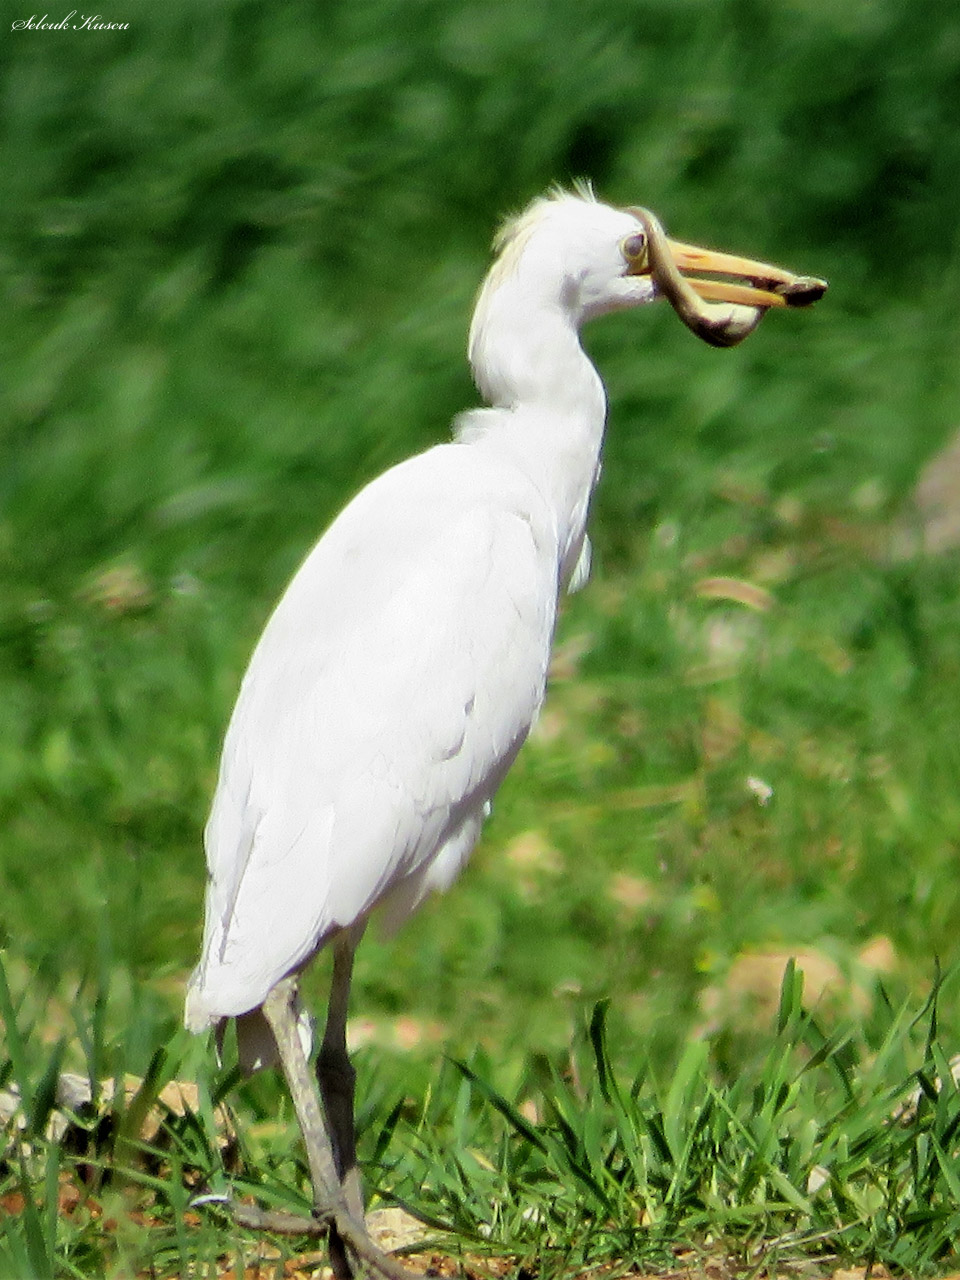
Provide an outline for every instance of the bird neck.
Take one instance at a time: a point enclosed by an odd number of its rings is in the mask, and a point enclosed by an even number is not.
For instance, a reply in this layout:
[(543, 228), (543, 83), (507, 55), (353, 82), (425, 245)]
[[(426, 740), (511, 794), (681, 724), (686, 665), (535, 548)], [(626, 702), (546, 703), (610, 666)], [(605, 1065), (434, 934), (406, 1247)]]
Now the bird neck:
[(535, 408), (602, 429), (607, 407), (602, 382), (580, 345), (578, 315), (571, 302), (558, 293), (539, 285), (522, 270), (503, 281), (491, 276), (481, 291), (470, 332), (469, 357), (476, 385), (491, 407), (507, 409)]
[(577, 553), (584, 534), (589, 500), (598, 475), (606, 413), (606, 399), (602, 381), (581, 346), (576, 317), (560, 298), (538, 295), (519, 274), (491, 291), (482, 291), (470, 335), (470, 361), (478, 388), (493, 409), (470, 415), (483, 435), (529, 475), (550, 504), (558, 522), (562, 560)]

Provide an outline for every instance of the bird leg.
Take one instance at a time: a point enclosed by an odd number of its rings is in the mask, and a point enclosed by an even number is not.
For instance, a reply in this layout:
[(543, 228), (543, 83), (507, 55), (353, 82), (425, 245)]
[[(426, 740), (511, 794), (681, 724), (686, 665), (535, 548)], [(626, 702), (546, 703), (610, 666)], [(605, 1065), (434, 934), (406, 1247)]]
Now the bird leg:
[(354, 1260), (385, 1280), (409, 1280), (408, 1272), (382, 1252), (371, 1240), (362, 1219), (351, 1212), (339, 1181), (336, 1158), (324, 1119), (316, 1084), (308, 1065), (299, 1036), (295, 1009), (296, 977), (283, 978), (264, 1000), (263, 1011), (274, 1035), (307, 1153), (314, 1199), (313, 1215), (317, 1221), (327, 1224), (330, 1259), (337, 1280), (351, 1280), (355, 1273)]
[(276, 985), (263, 1003), (263, 1011), (275, 1038), (306, 1149), (314, 1200), (314, 1216), (328, 1224), (330, 1259), (337, 1280), (350, 1280), (353, 1273), (336, 1225), (337, 1210), (345, 1207), (341, 1193), (332, 1146), (300, 1040), (295, 1009), (296, 977), (286, 977)]
[(333, 970), (325, 1031), (317, 1061), (317, 1078), (323, 1103), (340, 1186), (350, 1213), (362, 1223), (364, 1215), (362, 1183), (356, 1157), (354, 1117), (355, 1070), (350, 1062), (346, 1042), (346, 1026), (350, 988), (355, 951), (363, 929), (346, 931), (333, 943)]

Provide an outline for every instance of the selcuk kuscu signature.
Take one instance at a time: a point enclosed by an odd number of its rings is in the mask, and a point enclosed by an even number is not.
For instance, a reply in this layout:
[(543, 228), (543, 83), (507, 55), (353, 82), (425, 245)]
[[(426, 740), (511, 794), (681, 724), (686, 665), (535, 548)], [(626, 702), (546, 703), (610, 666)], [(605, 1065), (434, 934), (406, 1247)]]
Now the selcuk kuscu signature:
[(27, 19), (13, 21), (11, 31), (26, 30), (116, 30), (129, 29), (129, 23), (105, 21), (101, 14), (79, 15), (73, 10), (59, 22), (49, 20), (49, 15), (45, 14), (41, 17), (34, 15)]

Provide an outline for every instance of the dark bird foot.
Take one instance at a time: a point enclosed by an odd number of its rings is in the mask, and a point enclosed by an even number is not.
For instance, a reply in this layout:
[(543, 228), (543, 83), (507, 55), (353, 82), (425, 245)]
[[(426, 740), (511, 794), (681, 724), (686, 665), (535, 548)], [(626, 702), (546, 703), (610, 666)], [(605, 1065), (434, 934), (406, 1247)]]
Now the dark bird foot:
[(262, 1209), (258, 1206), (238, 1203), (226, 1196), (198, 1197), (197, 1204), (217, 1204), (230, 1214), (238, 1225), (251, 1230), (291, 1236), (330, 1237), (331, 1262), (336, 1275), (346, 1277), (367, 1274), (387, 1280), (409, 1280), (410, 1272), (398, 1262), (382, 1251), (370, 1236), (366, 1228), (343, 1210), (308, 1216)]

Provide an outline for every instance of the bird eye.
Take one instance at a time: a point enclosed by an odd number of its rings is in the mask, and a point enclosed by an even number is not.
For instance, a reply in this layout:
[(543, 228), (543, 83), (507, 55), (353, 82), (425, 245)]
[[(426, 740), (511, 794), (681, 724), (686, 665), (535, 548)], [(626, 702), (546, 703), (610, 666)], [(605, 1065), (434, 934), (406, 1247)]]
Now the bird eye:
[(625, 238), (621, 246), (623, 254), (629, 263), (634, 264), (641, 261), (645, 258), (647, 245), (645, 233), (637, 232)]

